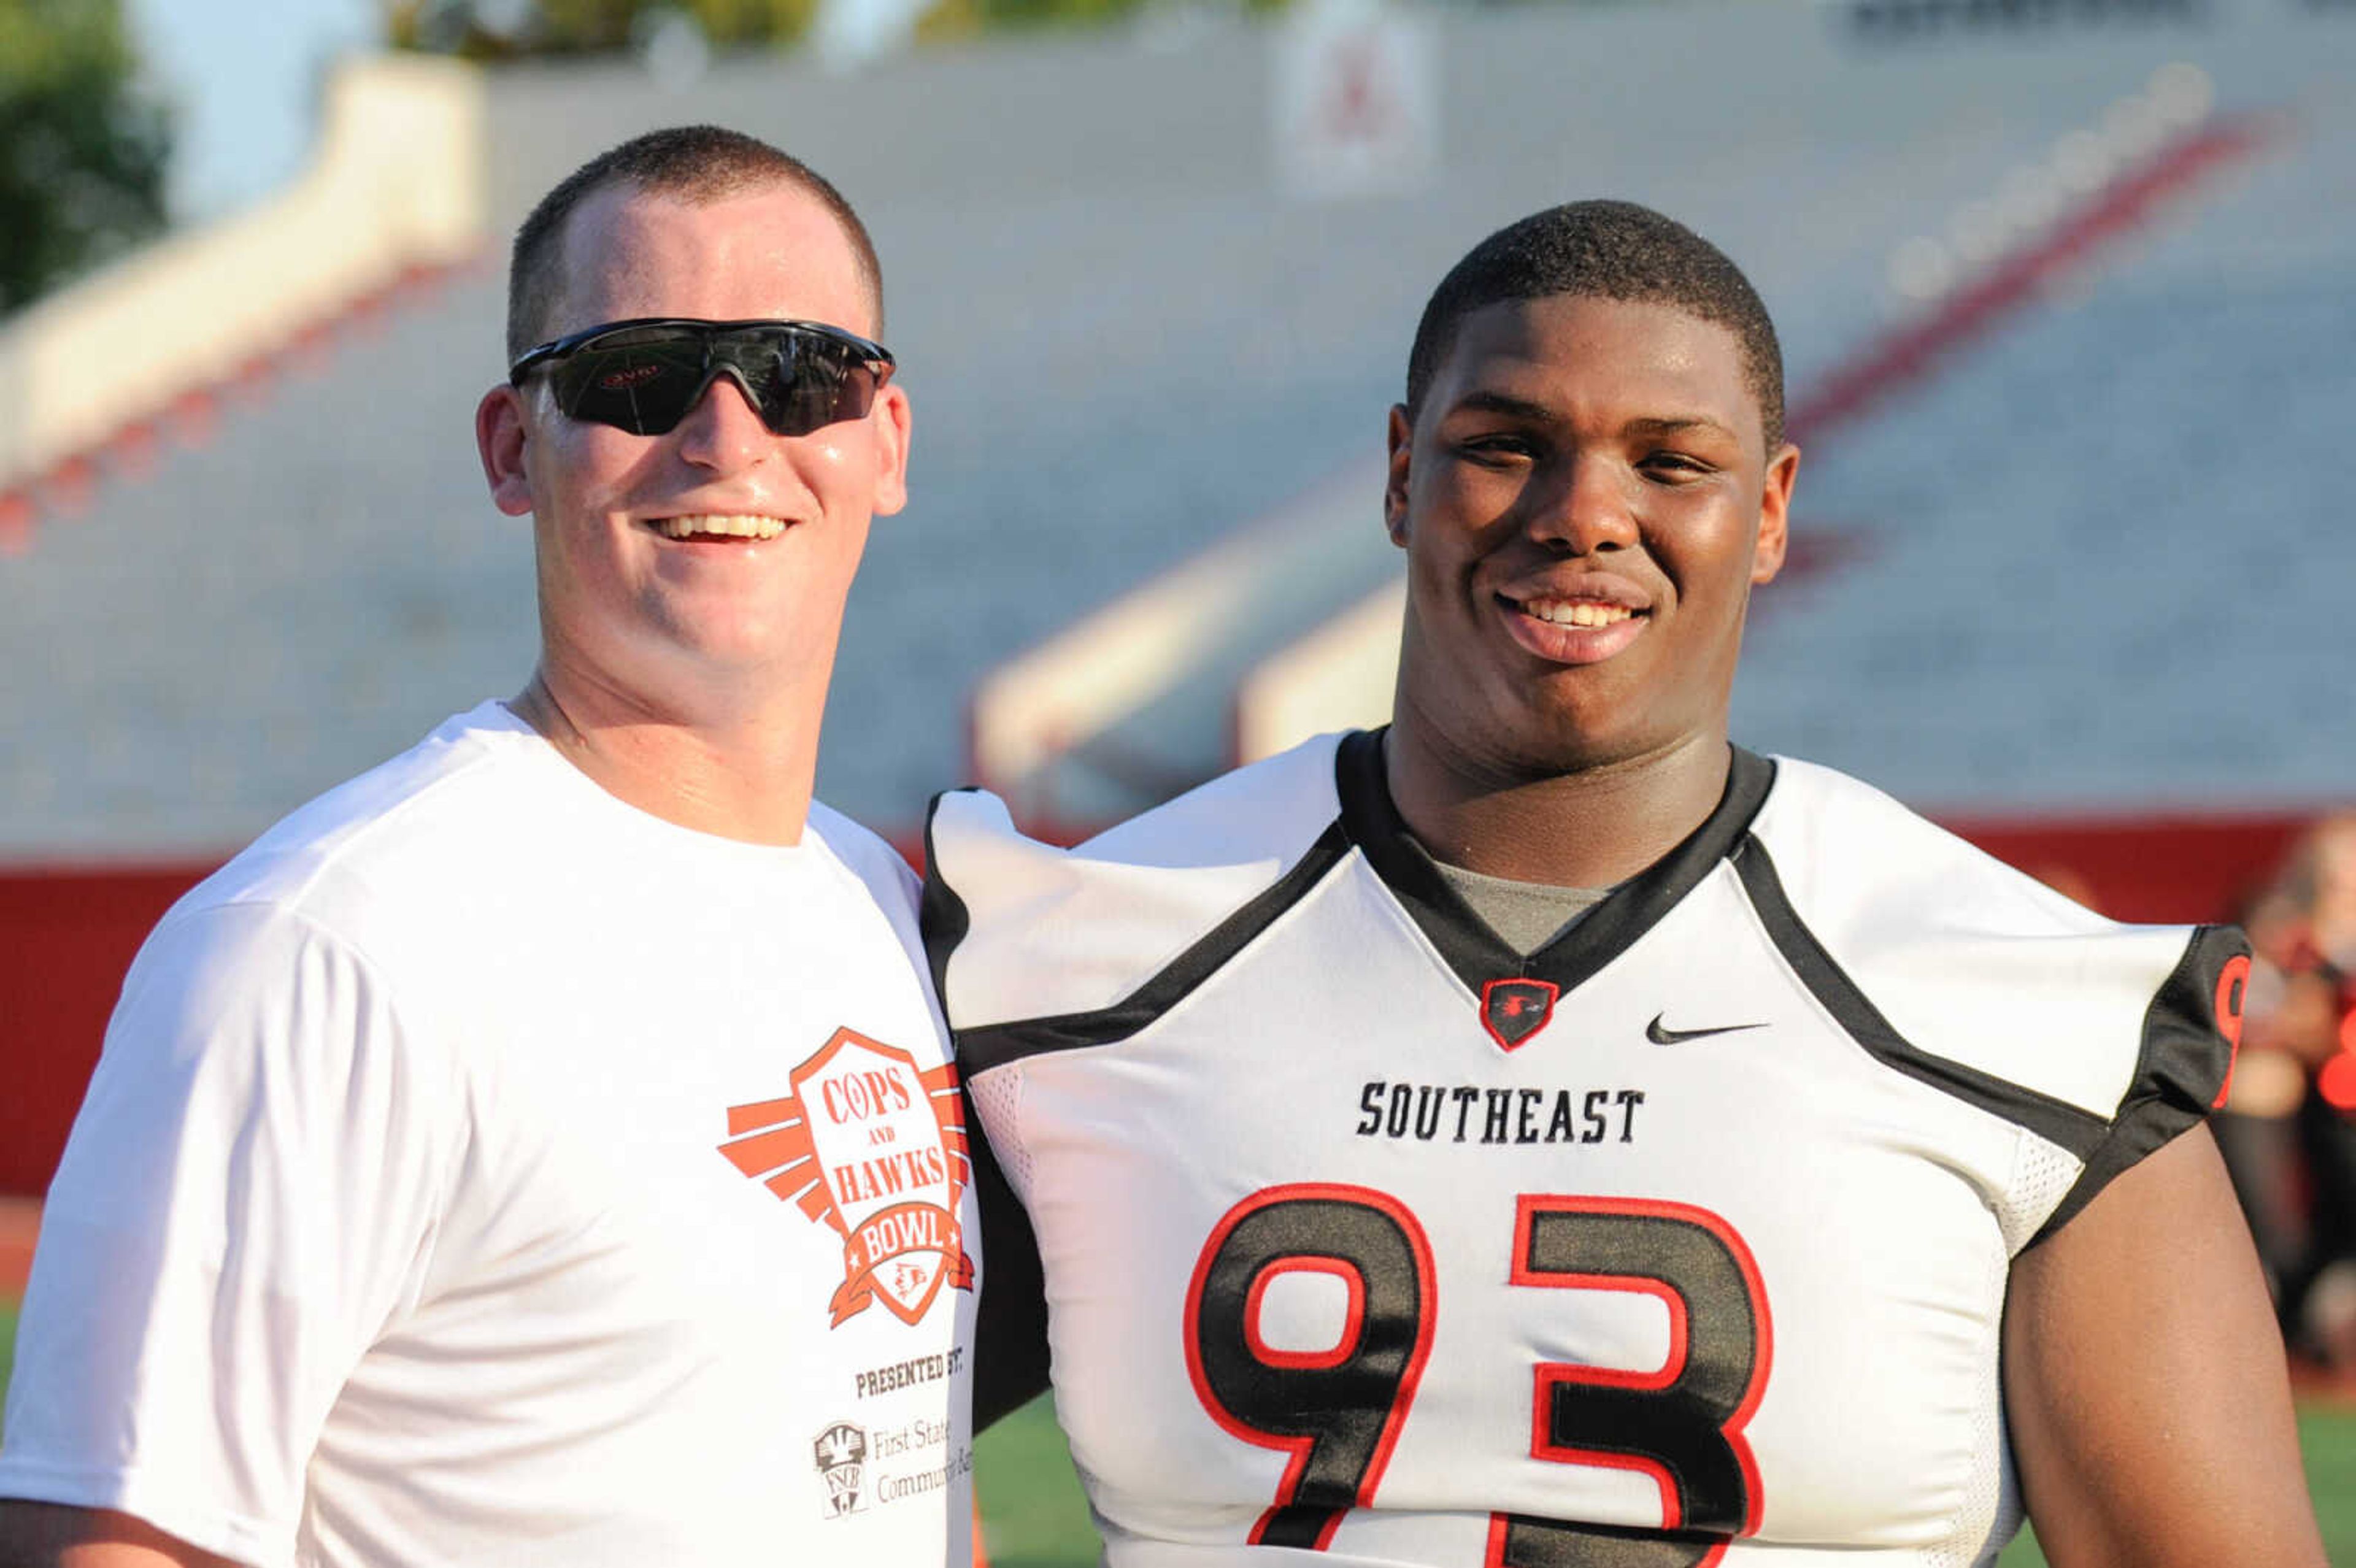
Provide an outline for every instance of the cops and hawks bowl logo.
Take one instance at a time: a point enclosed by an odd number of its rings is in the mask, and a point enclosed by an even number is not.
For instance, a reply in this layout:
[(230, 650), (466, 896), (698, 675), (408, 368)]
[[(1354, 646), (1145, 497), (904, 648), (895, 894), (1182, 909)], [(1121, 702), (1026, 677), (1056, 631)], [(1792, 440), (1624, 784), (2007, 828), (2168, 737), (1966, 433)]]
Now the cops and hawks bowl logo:
[(738, 1168), (843, 1237), (845, 1277), (830, 1302), (831, 1328), (878, 1302), (911, 1326), (922, 1318), (944, 1283), (970, 1291), (973, 1264), (963, 1248), (958, 1212), (969, 1171), (956, 1069), (950, 1063), (921, 1071), (909, 1052), (842, 1029), (789, 1075), (793, 1093), (783, 1098), (733, 1107), (728, 1111), (729, 1141), (719, 1147)]

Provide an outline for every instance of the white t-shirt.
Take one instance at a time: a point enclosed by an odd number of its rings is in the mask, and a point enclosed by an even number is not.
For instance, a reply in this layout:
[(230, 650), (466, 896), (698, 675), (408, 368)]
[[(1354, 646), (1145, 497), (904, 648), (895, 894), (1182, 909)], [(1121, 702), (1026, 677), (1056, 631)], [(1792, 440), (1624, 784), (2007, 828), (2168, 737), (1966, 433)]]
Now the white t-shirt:
[(2248, 959), (2236, 932), (2117, 926), (2014, 873), (1863, 785), (1824, 769), (1736, 753), (1722, 804), (1687, 841), (1531, 954), (1490, 932), (1412, 841), (1387, 795), (1376, 737), (1321, 740), (1213, 783), (1069, 853), (1022, 839), (989, 795), (944, 795), (931, 822), (927, 933), (978, 1112), (1037, 1233), (1058, 1407), (1115, 1568), (1202, 1568), (1269, 1561), (1440, 1568), (1542, 1563), (1945, 1568), (1991, 1562), (2019, 1520), (2005, 1437), (1999, 1344), (2010, 1260), (2220, 1099)]
[(0, 1460), (0, 1495), (126, 1510), (203, 1549), (255, 1563), (584, 1565), (836, 1561), (932, 1566), (969, 1556), (970, 1451), (965, 1369), (975, 1285), (962, 1123), (937, 1010), (919, 970), (913, 878), (888, 846), (820, 805), (798, 848), (755, 847), (670, 826), (606, 795), (498, 704), (487, 704), (289, 817), (170, 911), (137, 957), (50, 1195), (22, 1319)]

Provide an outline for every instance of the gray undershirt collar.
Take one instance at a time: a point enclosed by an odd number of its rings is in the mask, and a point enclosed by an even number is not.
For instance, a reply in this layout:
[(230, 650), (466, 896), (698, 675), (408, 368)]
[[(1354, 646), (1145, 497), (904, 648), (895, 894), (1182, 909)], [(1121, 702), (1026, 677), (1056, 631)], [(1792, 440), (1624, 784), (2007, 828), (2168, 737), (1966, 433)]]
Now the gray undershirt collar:
[(1441, 861), (1409, 837), (1407, 840), (1430, 860), (1443, 880), (1488, 927), (1511, 948), (1526, 956), (1548, 944), (1606, 897), (1612, 890), (1569, 887), (1521, 881), (1486, 875)]

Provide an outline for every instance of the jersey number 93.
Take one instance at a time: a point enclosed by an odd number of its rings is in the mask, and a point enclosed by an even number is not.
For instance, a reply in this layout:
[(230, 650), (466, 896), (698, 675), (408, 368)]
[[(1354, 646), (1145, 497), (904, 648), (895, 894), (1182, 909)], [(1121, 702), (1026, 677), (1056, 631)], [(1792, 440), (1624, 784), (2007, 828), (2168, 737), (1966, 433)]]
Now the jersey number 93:
[[(1742, 1429), (1765, 1390), (1772, 1337), (1760, 1275), (1746, 1245), (1721, 1217), (1688, 1205), (1597, 1197), (1521, 1195), (1515, 1201), (1510, 1286), (1633, 1292), (1656, 1296), (1668, 1312), (1669, 1352), (1660, 1369), (1633, 1371), (1546, 1360), (1532, 1362), (1532, 1458), (1640, 1471), (1659, 1486), (1664, 1527), (1649, 1530), (1494, 1513), (1485, 1561), (1501, 1568), (1696, 1568), (1716, 1562), (1730, 1537), (1757, 1531), (1762, 1496)], [(1291, 1456), (1272, 1503), (1249, 1533), (1252, 1543), (1323, 1550), (1350, 1509), (1370, 1507), (1411, 1408), (1431, 1349), (1440, 1275), (1423, 1227), (1398, 1199), (1367, 1187), (1296, 1183), (1265, 1189), (1235, 1205), (1212, 1231), (1196, 1261), (1185, 1311), (1187, 1368), (1205, 1409), (1231, 1436)], [(1260, 1334), (1262, 1300), (1272, 1281), (1297, 1271), (1334, 1275), (1345, 1293), (1342, 1330), (1332, 1347), (1314, 1351), (1274, 1348)]]

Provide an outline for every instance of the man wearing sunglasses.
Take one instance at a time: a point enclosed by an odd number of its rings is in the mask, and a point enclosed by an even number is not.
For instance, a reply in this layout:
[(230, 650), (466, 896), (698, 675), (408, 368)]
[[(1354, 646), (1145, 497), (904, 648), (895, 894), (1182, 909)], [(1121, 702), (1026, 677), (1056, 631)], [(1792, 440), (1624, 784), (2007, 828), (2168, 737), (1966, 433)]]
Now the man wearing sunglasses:
[(300, 810), (169, 912), (136, 962), (55, 1187), (25, 1309), (0, 1478), (0, 1556), (8, 1563), (679, 1564), (760, 1560), (935, 1565), (965, 1558), (970, 1502), (965, 1362), (978, 1275), (958, 1096), (916, 953), (913, 878), (887, 846), (811, 799), (819, 731), (841, 612), (872, 517), (901, 508), (911, 420), (881, 333), (879, 271), (859, 219), (823, 179), (772, 147), (711, 127), (653, 133), (596, 159), (550, 194), (517, 238), (505, 381), (481, 400), (476, 433), (494, 504), (533, 527), (543, 648), (523, 694), (453, 718), (415, 749)]

